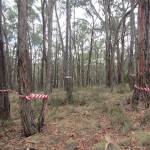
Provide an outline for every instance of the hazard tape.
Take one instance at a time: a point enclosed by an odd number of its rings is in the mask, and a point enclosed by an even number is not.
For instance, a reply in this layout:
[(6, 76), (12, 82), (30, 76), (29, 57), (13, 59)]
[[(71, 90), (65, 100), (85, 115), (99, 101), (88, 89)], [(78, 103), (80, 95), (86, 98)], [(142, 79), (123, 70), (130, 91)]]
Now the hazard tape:
[(0, 90), (0, 92), (9, 92), (9, 90), (7, 89), (2, 89), (4, 90)]
[(140, 87), (135, 84), (135, 86), (134, 87), (139, 90), (150, 92), (150, 88), (142, 87)]
[(65, 76), (65, 78), (70, 79), (73, 77), (71, 76)]
[(29, 94), (28, 98), (30, 99), (33, 98), (40, 98), (44, 99), (48, 98), (48, 95), (42, 94)]
[(136, 77), (136, 74), (132, 73), (130, 74), (129, 75), (129, 76), (134, 77)]
[[(48, 95), (42, 94), (35, 94), (31, 93), (28, 95), (19, 95), (20, 97), (28, 99), (28, 100), (32, 98), (39, 98), (44, 99), (48, 98)], [(1, 93), (6, 92), (10, 92), (8, 91), (14, 92), (18, 94), (20, 94), (18, 92), (8, 89), (1, 89), (0, 92), (3, 92)]]

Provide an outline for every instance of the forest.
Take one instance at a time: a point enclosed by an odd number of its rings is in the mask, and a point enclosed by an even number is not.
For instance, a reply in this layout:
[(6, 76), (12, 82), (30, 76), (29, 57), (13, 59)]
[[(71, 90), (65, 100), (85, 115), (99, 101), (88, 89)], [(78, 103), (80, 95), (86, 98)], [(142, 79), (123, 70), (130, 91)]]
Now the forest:
[(150, 0), (0, 0), (0, 150), (150, 150)]

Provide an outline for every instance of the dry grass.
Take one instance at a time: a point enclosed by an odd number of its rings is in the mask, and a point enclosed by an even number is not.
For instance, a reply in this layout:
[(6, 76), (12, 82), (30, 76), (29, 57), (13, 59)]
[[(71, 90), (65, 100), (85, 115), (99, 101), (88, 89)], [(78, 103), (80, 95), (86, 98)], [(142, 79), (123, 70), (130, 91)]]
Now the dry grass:
[[(117, 140), (121, 138), (124, 142), (125, 135), (132, 136), (129, 131), (131, 130), (134, 122), (140, 119), (142, 123), (147, 125), (149, 122), (149, 110), (144, 111), (142, 115), (138, 113), (134, 112), (128, 112), (120, 105), (123, 98), (124, 97), (131, 95), (127, 87), (115, 87), (113, 92), (103, 86), (99, 87), (93, 86), (95, 87), (76, 88), (73, 93), (73, 99), (72, 104), (67, 104), (65, 92), (61, 89), (54, 89), (52, 94), (49, 95), (49, 104), (48, 109), (46, 114), (45, 125), (41, 133), (32, 136), (28, 138), (22, 137), (22, 134), (19, 113), (19, 103), (18, 96), (14, 94), (10, 94), (11, 104), (11, 120), (5, 123), (3, 127), (1, 125), (1, 132), (0, 137), (2, 137), (2, 142), (0, 142), (0, 150), (4, 145), (9, 148), (14, 146), (22, 149), (24, 146), (33, 148), (38, 149), (46, 149), (71, 150), (77, 148), (80, 150), (87, 150), (104, 148), (105, 140), (102, 135), (108, 133), (114, 134)], [(41, 107), (42, 101), (33, 99), (32, 105), (36, 119), (38, 115)], [(5, 139), (6, 130), (9, 138)], [(11, 138), (15, 134), (13, 139)], [(148, 128), (145, 129), (149, 130)]]

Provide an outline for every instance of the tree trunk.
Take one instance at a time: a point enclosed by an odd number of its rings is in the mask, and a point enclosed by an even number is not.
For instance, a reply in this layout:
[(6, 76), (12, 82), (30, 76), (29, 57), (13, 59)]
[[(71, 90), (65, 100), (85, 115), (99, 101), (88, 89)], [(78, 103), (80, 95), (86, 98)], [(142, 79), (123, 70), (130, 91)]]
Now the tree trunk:
[(84, 52), (83, 48), (84, 50), (83, 46), (83, 42), (82, 40), (81, 49), (81, 75), (82, 83), (82, 87), (86, 86), (85, 85), (85, 81), (84, 68)]
[(17, 67), (18, 73), (19, 91), (20, 97), (21, 121), (23, 129), (25, 136), (29, 136), (34, 134), (38, 132), (37, 124), (34, 121), (33, 114), (31, 106), (31, 101), (27, 99), (26, 98), (25, 96), (29, 94), (30, 94), (31, 88), (31, 83), (30, 73), (29, 71), (31, 63), (30, 63), (28, 46), (27, 33), (27, 1), (25, 0), (20, 0), (17, 2), (18, 8), (18, 69)]
[(65, 78), (65, 64), (66, 66), (65, 57), (66, 57), (65, 54), (65, 48), (62, 34), (61, 29), (61, 28), (58, 15), (57, 10), (57, 6), (55, 3), (55, 9), (56, 17), (58, 28), (60, 39), (62, 51), (63, 58), (62, 62), (63, 60), (62, 64), (62, 68), (61, 79), (61, 86), (62, 88), (64, 83), (64, 90), (65, 88), (65, 81), (64, 76)]
[[(8, 89), (8, 73), (6, 67), (7, 63), (6, 65), (6, 58), (4, 50), (3, 38), (2, 33), (2, 0), (0, 0), (0, 90), (7, 89)], [(10, 103), (9, 101), (8, 92), (6, 92), (0, 91), (0, 119), (7, 120), (10, 116)]]
[(129, 75), (132, 74), (134, 73), (134, 59), (133, 55), (135, 40), (135, 32), (134, 27), (135, 29), (135, 24), (134, 9), (134, 1), (132, 0), (130, 0), (131, 7), (130, 20), (130, 26), (131, 38), (130, 45), (129, 58), (128, 69), (129, 83), (130, 90), (133, 90), (134, 86), (134, 78), (131, 76)]
[(55, 0), (50, 0), (52, 1), (48, 1), (48, 48), (47, 57), (46, 72), (46, 80), (47, 78), (46, 85), (46, 92), (51, 93), (52, 91), (52, 83), (51, 85), (52, 81), (52, 36), (53, 26), (52, 28), (53, 22), (53, 9), (55, 4)]
[[(55, 0), (50, 0), (52, 1), (48, 1), (48, 50), (46, 60), (46, 76), (45, 89), (44, 91), (47, 95), (47, 93), (51, 93), (52, 91), (52, 59), (51, 61), (52, 57), (52, 35), (53, 27), (52, 29), (53, 21), (53, 9), (55, 4)], [(44, 123), (45, 113), (48, 101), (47, 99), (43, 99), (43, 102), (40, 115), (38, 121), (39, 130), (43, 125)]]
[(105, 68), (106, 72), (106, 85), (107, 87), (111, 87), (112, 85), (111, 81), (112, 77), (111, 70), (111, 51), (112, 47), (111, 40), (111, 33), (109, 32), (112, 32), (108, 29), (110, 29), (110, 19), (108, 13), (109, 15), (109, 11), (110, 7), (108, 3), (109, 3), (108, 0), (104, 0), (103, 2), (104, 4), (104, 8), (105, 20), (106, 24), (105, 26), (106, 38), (106, 42), (105, 40), (106, 44), (106, 51), (105, 58), (106, 64)]
[(45, 67), (44, 69), (45, 65), (46, 63), (47, 65), (46, 56), (46, 26), (45, 11), (45, 6), (46, 0), (42, 0), (44, 1), (41, 0), (42, 9), (42, 17), (43, 29), (42, 27), (43, 35), (43, 44), (42, 59), (41, 71), (40, 84), (40, 89), (43, 89), (44, 85), (44, 75)]
[(80, 81), (81, 83), (80, 76), (81, 69), (80, 66), (80, 55), (78, 51), (77, 54), (78, 52), (77, 57), (77, 86), (80, 87)]
[(120, 59), (120, 73), (119, 84), (123, 84), (124, 82), (124, 63), (125, 65), (124, 60), (125, 45), (125, 38), (126, 28), (125, 21), (126, 23), (126, 18), (125, 18), (122, 25), (122, 30), (121, 39), (121, 43), (122, 49)]
[(8, 87), (11, 88), (12, 88), (12, 84), (13, 86), (12, 81), (13, 83), (12, 76), (13, 76), (12, 71), (13, 66), (10, 61), (9, 52), (9, 46), (8, 39), (7, 35), (8, 37), (8, 32), (7, 28), (6, 19), (4, 15), (3, 16), (3, 23), (4, 21), (3, 29), (3, 33), (5, 38), (6, 48), (6, 62), (7, 66), (6, 64), (6, 70), (8, 73), (7, 72), (8, 78)]
[(148, 108), (150, 104), (150, 95), (149, 91), (146, 91), (147, 88), (150, 88), (150, 49), (150, 43), (149, 39), (150, 33), (150, 22), (149, 24), (150, 16), (150, 1), (148, 0), (139, 0), (138, 14), (139, 19), (138, 20), (138, 43), (137, 62), (137, 76), (136, 85), (133, 94), (131, 103), (133, 108), (135, 109), (137, 104), (138, 103), (140, 99), (140, 94), (142, 97), (142, 98), (145, 108)]
[(91, 33), (91, 37), (90, 46), (89, 54), (88, 65), (87, 72), (86, 81), (86, 85), (90, 85), (90, 70), (92, 55), (93, 45), (94, 39), (93, 41), (94, 31), (94, 19), (93, 21), (93, 25)]
[(71, 27), (70, 23), (71, 15), (70, 4), (69, 0), (67, 0), (66, 3), (66, 49), (64, 57), (64, 64), (65, 68), (64, 66), (65, 76), (64, 83), (64, 87), (67, 93), (67, 98), (68, 102), (70, 102), (72, 95), (72, 70), (71, 72), (72, 67), (71, 58), (72, 60), (71, 51)]
[(53, 84), (54, 88), (58, 88), (58, 55), (60, 47), (60, 45), (59, 47), (57, 40), (58, 42), (57, 38), (56, 36), (56, 48), (55, 55), (54, 68), (54, 86)]
[(15, 58), (14, 62), (13, 66), (14, 64), (14, 67), (13, 71), (14, 69), (13, 74), (13, 83), (12, 81), (13, 87), (12, 88), (13, 90), (17, 90), (18, 85), (17, 84), (17, 67), (18, 57), (17, 56), (16, 43), (14, 49), (16, 58)]

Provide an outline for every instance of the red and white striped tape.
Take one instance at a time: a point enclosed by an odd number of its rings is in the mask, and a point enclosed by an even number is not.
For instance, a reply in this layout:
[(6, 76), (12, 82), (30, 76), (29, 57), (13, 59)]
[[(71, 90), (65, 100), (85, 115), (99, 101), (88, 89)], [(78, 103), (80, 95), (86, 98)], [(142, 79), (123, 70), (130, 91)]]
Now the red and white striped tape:
[(20, 96), (20, 97), (28, 99), (28, 100), (32, 98), (39, 98), (44, 99), (48, 98), (48, 95), (42, 94), (31, 94), (33, 93), (30, 94), (25, 96), (21, 95)]
[(1, 92), (9, 92), (9, 89), (3, 89), (1, 90), (0, 91)]
[(65, 78), (70, 79), (73, 77), (71, 76), (65, 76)]
[(136, 74), (132, 73), (130, 73), (129, 76), (134, 77), (136, 77)]
[(48, 95), (42, 94), (32, 94), (32, 93), (27, 97), (32, 98), (44, 98), (42, 99), (47, 98), (48, 98)]
[(134, 86), (136, 89), (149, 92), (150, 90), (150, 88), (142, 87), (140, 87), (135, 84), (135, 86)]
[[(20, 95), (20, 97), (22, 97), (23, 99), (23, 97), (27, 99), (36, 98), (40, 98), (44, 99), (48, 98), (48, 95), (42, 94), (35, 94), (31, 93), (31, 94), (24, 96), (25, 95)], [(14, 92), (18, 94), (18, 92), (8, 89), (1, 89), (0, 92), (10, 92), (8, 91)]]

